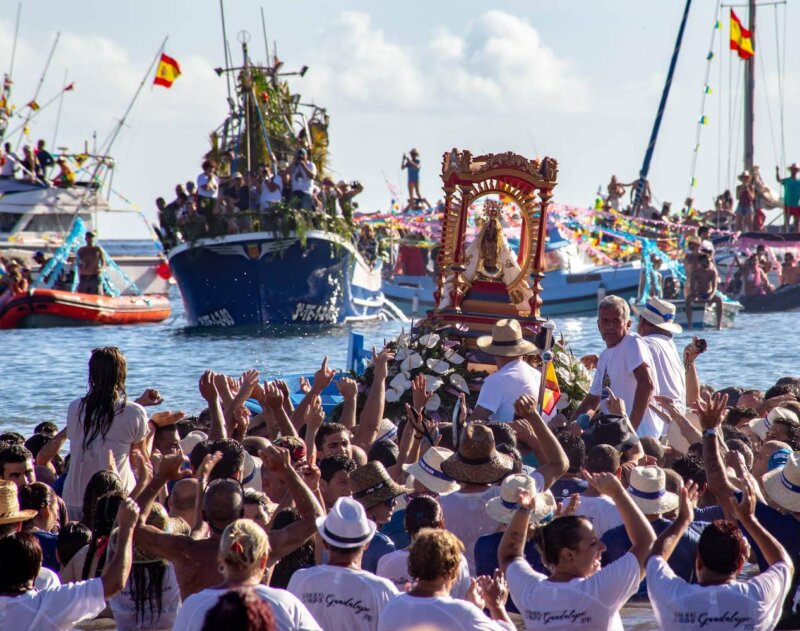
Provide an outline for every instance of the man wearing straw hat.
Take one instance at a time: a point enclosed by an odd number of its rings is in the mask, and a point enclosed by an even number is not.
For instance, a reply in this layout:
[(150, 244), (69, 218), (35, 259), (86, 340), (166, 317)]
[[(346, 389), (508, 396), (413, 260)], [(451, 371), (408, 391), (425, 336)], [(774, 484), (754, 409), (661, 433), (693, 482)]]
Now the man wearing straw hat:
[(524, 356), (538, 352), (536, 346), (523, 338), (522, 330), (518, 321), (514, 319), (500, 319), (493, 326), (491, 336), (482, 336), (477, 339), (477, 345), (484, 352), (494, 357), (497, 367), (497, 371), (485, 379), (474, 410), (470, 418), (471, 421), (484, 420), (510, 422), (514, 421), (514, 404), (523, 395), (539, 396), (541, 377), (540, 373), (524, 361)]

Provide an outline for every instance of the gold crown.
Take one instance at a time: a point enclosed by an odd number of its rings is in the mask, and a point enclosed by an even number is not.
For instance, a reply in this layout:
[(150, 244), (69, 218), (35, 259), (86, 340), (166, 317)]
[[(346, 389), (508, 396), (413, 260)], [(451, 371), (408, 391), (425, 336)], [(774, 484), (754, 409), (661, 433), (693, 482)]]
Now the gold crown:
[(487, 219), (499, 219), (502, 211), (502, 205), (498, 201), (492, 200), (485, 200), (483, 207), (483, 211)]

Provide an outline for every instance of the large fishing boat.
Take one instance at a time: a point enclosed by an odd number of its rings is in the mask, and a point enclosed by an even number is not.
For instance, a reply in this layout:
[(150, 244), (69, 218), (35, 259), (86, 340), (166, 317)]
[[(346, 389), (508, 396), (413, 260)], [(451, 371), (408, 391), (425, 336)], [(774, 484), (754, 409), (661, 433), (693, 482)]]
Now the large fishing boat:
[[(167, 252), (171, 268), (181, 292), (189, 325), (220, 326), (305, 323), (333, 324), (382, 318), (386, 307), (382, 290), (380, 262), (369, 262), (355, 246), (352, 219), (336, 213), (336, 200), (324, 210), (298, 199), (281, 199), (266, 205), (254, 200), (247, 210), (226, 205), (222, 189), (205, 222), (199, 217), (194, 226), (183, 224), (183, 240)], [(301, 97), (290, 92), (285, 75), (305, 75), (306, 68), (297, 73), (283, 73), (277, 56), (265, 65), (252, 64), (246, 40), (242, 42), (243, 65), (216, 70), (235, 84), (228, 117), (212, 135), (212, 148), (205, 157), (228, 169), (228, 175), (242, 174), (248, 187), (263, 187), (266, 170), (268, 180), (297, 160), (298, 152), (307, 152), (321, 181), (327, 177), (328, 117), (324, 108), (300, 104)]]

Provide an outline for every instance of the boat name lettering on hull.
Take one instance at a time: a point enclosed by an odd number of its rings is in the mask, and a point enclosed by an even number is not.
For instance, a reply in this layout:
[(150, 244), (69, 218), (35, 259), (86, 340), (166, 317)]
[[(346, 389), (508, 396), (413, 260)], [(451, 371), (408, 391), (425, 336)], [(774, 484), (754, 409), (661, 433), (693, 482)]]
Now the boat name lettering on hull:
[(334, 305), (319, 305), (300, 302), (296, 304), (292, 319), (294, 321), (330, 323), (336, 323), (338, 315), (338, 308)]
[(198, 324), (201, 326), (234, 326), (235, 322), (233, 318), (230, 314), (227, 309), (223, 308), (198, 317)]

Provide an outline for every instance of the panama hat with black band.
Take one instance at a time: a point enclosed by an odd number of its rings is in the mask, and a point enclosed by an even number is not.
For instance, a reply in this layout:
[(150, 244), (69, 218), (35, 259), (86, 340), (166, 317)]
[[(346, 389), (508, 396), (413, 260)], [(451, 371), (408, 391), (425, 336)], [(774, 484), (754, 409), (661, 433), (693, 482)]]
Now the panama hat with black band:
[(372, 539), (377, 529), (376, 523), (368, 519), (364, 508), (360, 503), (349, 497), (340, 497), (326, 516), (317, 518), (316, 523), (318, 534), (326, 543), (333, 547), (349, 549), (362, 547)]

